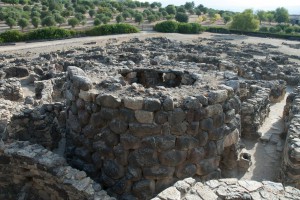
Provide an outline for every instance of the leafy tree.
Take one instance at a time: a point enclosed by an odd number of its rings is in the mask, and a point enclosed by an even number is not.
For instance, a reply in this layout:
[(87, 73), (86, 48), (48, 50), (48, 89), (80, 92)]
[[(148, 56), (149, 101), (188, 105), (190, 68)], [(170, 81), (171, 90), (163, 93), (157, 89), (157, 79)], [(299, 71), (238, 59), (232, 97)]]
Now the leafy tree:
[(96, 26), (97, 26), (101, 24), (102, 23), (100, 19), (96, 18), (95, 17), (94, 24)]
[(233, 20), (231, 26), (232, 29), (244, 31), (254, 31), (258, 29), (259, 27), (259, 19), (258, 21), (253, 13), (253, 10), (249, 9), (248, 9), (243, 12), (235, 15), (233, 18)]
[(60, 27), (61, 25), (62, 24), (66, 22), (65, 18), (58, 14), (55, 14), (54, 16), (55, 20), (59, 25)]
[(40, 12), (36, 11), (32, 11), (34, 12), (31, 12), (31, 18), (36, 17), (40, 17), (41, 16)]
[(266, 15), (267, 21), (268, 19), (268, 21), (270, 25), (273, 20), (274, 22), (274, 14), (270, 12), (269, 11)]
[(178, 7), (176, 11), (177, 12), (186, 13), (186, 9), (185, 8), (181, 6), (182, 7)]
[(79, 19), (78, 20), (78, 21), (82, 21), (85, 20), (86, 17), (81, 13), (75, 13), (75, 18)]
[(184, 6), (185, 8), (185, 9), (189, 10), (194, 8), (195, 5), (194, 2), (186, 2)]
[(56, 24), (56, 22), (53, 16), (47, 16), (41, 20), (43, 21), (41, 22), (42, 26), (55, 26)]
[(266, 15), (267, 13), (266, 12), (262, 10), (258, 10), (257, 13), (257, 15), (258, 17), (261, 25), (262, 21), (266, 20)]
[(38, 17), (33, 17), (31, 22), (34, 27), (37, 28), (38, 28), (38, 27), (41, 22), (40, 18)]
[(218, 20), (222, 19), (221, 18), (220, 14), (216, 13), (211, 19), (211, 22), (214, 23)]
[(195, 12), (198, 17), (201, 15), (201, 10), (199, 9), (195, 9)]
[(109, 23), (110, 21), (110, 17), (104, 16), (106, 17), (103, 17), (101, 21), (105, 24)]
[(223, 17), (223, 19), (225, 24), (226, 24), (230, 21), (231, 21), (232, 18), (230, 16), (226, 15)]
[(15, 19), (14, 19), (10, 17), (6, 19), (5, 22), (12, 30), (13, 26), (15, 26), (16, 24), (16, 23)]
[(23, 5), (28, 4), (29, 1), (27, 0), (19, 0), (19, 3)]
[(70, 18), (68, 21), (68, 25), (72, 26), (72, 28), (76, 28), (74, 27), (80, 23), (80, 21), (76, 18)]
[(285, 23), (289, 22), (289, 15), (288, 10), (283, 7), (279, 7), (281, 8), (277, 8), (275, 11), (275, 21), (278, 23)]
[(126, 11), (122, 13), (123, 18), (126, 20), (126, 19), (131, 17), (131, 14), (127, 11)]
[(156, 19), (155, 15), (149, 15), (147, 18), (147, 19), (149, 22), (150, 23), (154, 22)]
[(135, 22), (137, 22), (139, 24), (143, 22), (144, 20), (144, 18), (142, 14), (139, 13), (135, 15)]
[(124, 21), (124, 19), (122, 15), (118, 15), (116, 18), (117, 23), (125, 22)]
[(89, 10), (89, 14), (92, 19), (96, 13), (96, 11), (92, 9), (93, 10)]
[(178, 12), (175, 17), (176, 21), (181, 22), (188, 22), (189, 17), (188, 16), (188, 15), (184, 13)]
[(30, 11), (31, 10), (30, 6), (27, 5), (23, 7), (23, 11)]
[(189, 9), (191, 10), (188, 10), (189, 14), (191, 15), (195, 14), (195, 11), (193, 9)]
[(14, 5), (19, 3), (19, 0), (2, 0), (2, 2)]
[(171, 20), (175, 18), (175, 15), (167, 15), (166, 18), (167, 20)]
[(171, 14), (175, 15), (176, 13), (176, 9), (174, 5), (169, 5), (166, 7), (166, 11), (170, 16)]
[(29, 25), (29, 21), (26, 19), (22, 18), (18, 20), (18, 26), (20, 26), (23, 32), (24, 28), (25, 28)]
[(163, 11), (161, 12), (164, 17), (165, 17), (169, 14), (165, 11)]

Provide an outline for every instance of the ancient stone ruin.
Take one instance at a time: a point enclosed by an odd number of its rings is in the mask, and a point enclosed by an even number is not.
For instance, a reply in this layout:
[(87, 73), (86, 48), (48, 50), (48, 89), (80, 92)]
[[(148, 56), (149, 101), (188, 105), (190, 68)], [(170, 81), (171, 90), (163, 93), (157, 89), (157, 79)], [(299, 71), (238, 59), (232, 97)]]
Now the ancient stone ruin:
[[(300, 193), (299, 163), (300, 159), (299, 112), (300, 90), (297, 86), (300, 80), (297, 62), (293, 62), (289, 56), (276, 50), (276, 46), (264, 44), (236, 44), (215, 39), (201, 39), (188, 43), (173, 41), (166, 38), (148, 38), (144, 40), (134, 38), (121, 43), (116, 40), (109, 40), (105, 46), (80, 47), (22, 58), (7, 54), (0, 55), (0, 134), (1, 138), (0, 149), (0, 199), (167, 199), (299, 199)], [(267, 180), (247, 180), (240, 177), (248, 173), (255, 160), (255, 155), (248, 150), (247, 142), (265, 144), (268, 148), (270, 143), (277, 148), (276, 155), (280, 153), (277, 179)], [(284, 102), (287, 95), (286, 105), (283, 110), (284, 130), (277, 135), (270, 133), (266, 134), (260, 130), (270, 115), (272, 106)], [(287, 87), (294, 87), (294, 91), (287, 94)]]

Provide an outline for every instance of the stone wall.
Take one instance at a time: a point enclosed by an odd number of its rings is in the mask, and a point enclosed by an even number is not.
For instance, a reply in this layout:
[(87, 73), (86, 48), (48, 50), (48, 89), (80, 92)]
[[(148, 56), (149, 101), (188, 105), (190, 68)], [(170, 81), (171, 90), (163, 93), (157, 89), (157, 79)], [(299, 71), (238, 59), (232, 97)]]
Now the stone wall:
[(269, 114), (270, 108), (270, 103), (275, 103), (280, 101), (284, 98), (286, 91), (285, 92), (286, 86), (286, 81), (243, 81), (239, 82), (239, 95), (242, 101), (241, 112), (242, 137), (249, 138), (258, 138), (262, 135), (257, 131), (263, 123), (265, 119)]
[[(236, 144), (239, 135), (240, 125), (239, 115), (240, 109), (240, 102), (233, 89), (224, 85), (217, 90), (206, 91), (194, 90), (199, 93), (192, 92), (194, 96), (186, 96), (181, 99), (175, 99), (168, 92), (174, 91), (178, 94), (183, 92), (179, 88), (186, 88), (185, 95), (190, 90), (197, 88), (197, 78), (194, 74), (176, 72), (164, 73), (160, 76), (160, 71), (143, 73), (140, 71), (122, 72), (122, 76), (129, 82), (125, 87), (120, 83), (110, 83), (106, 86), (107, 81), (103, 81), (100, 85), (107, 89), (100, 90), (92, 89), (93, 85), (81, 69), (69, 66), (66, 96), (67, 100), (67, 123), (68, 127), (67, 140), (67, 155), (71, 165), (83, 170), (98, 181), (106, 188), (108, 193), (119, 198), (129, 198), (148, 199), (180, 179), (191, 177), (205, 180), (220, 176), (219, 163), (223, 155), (224, 143), (226, 147)], [(160, 85), (161, 93), (151, 93), (151, 88), (156, 84)], [(117, 87), (117, 90), (109, 90)], [(164, 87), (170, 87), (167, 91)]]
[(177, 200), (185, 199), (188, 200), (217, 200), (222, 199), (255, 200), (286, 199), (297, 200), (300, 196), (300, 190), (289, 186), (284, 187), (281, 183), (277, 183), (268, 181), (264, 181), (260, 182), (249, 180), (237, 180), (236, 178), (213, 180), (208, 181), (204, 183), (198, 182), (192, 178), (188, 178), (181, 181), (176, 182), (173, 186), (165, 190), (160, 193), (154, 198), (151, 200), (170, 200), (168, 199)]
[(6, 135), (3, 139), (11, 139), (23, 141), (29, 141), (32, 143), (39, 144), (43, 146), (48, 149), (52, 149), (57, 148), (60, 140), (63, 136), (65, 132), (65, 108), (64, 104), (60, 103), (56, 103), (54, 104), (44, 104), (40, 106), (33, 108), (25, 107), (18, 111), (10, 114), (12, 115), (10, 121), (7, 126)]
[(284, 117), (286, 129), (286, 139), (283, 154), (283, 158), (281, 172), (281, 178), (284, 184), (291, 185), (295, 187), (300, 188), (300, 175), (299, 177), (300, 171), (300, 114), (300, 88), (299, 86), (287, 97), (286, 104), (284, 111)]
[(61, 200), (74, 200), (115, 199), (108, 196), (101, 186), (86, 176), (86, 172), (79, 171), (68, 166), (65, 159), (51, 152), (39, 145), (32, 145), (28, 142), (16, 142), (9, 144), (1, 144), (0, 147), (0, 199), (5, 199), (9, 200), (22, 199)]

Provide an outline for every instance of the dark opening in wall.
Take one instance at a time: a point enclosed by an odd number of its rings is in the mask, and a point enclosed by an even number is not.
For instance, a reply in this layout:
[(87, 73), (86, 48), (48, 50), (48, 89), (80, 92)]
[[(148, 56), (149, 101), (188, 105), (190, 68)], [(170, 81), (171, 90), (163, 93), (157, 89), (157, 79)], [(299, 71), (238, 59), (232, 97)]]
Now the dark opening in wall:
[(143, 86), (147, 88), (152, 87), (163, 86), (167, 88), (171, 88), (180, 86), (181, 85), (192, 85), (197, 81), (193, 78), (191, 74), (182, 72), (174, 71), (165, 71), (150, 69), (144, 69), (142, 70), (137, 70), (129, 72), (123, 73), (121, 73), (122, 75), (129, 84), (136, 83), (142, 84)]

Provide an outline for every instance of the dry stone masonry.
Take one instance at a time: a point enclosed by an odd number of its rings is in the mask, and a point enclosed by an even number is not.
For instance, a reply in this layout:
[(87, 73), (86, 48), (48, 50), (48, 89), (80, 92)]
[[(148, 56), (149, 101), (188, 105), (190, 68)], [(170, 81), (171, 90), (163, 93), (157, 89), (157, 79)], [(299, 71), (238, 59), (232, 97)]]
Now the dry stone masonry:
[(286, 125), (286, 140), (283, 153), (282, 169), (281, 173), (281, 177), (284, 183), (291, 185), (297, 188), (300, 188), (300, 179), (299, 175), (300, 173), (300, 145), (299, 124), (300, 120), (299, 116), (300, 112), (299, 107), (300, 109), (300, 90), (299, 86), (287, 97), (287, 103), (284, 110), (284, 113)]
[[(69, 66), (68, 71), (67, 121), (70, 132), (69, 139), (74, 144), (69, 144), (71, 161), (76, 166), (87, 170), (91, 177), (100, 177), (99, 181), (107, 188), (110, 194), (115, 195), (119, 198), (126, 197), (130, 194), (140, 199), (148, 199), (177, 180), (189, 177), (197, 177), (205, 180), (214, 177), (220, 177), (219, 165), (225, 142), (226, 146), (234, 145), (239, 141), (226, 138), (239, 137), (239, 117), (234, 108), (238, 111), (240, 104), (232, 88), (224, 86), (214, 91), (203, 90), (199, 75), (186, 72), (170, 70), (124, 70), (120, 72), (124, 78), (124, 83), (119, 85), (118, 90), (110, 91), (111, 84), (107, 87), (108, 79), (100, 82), (97, 89), (93, 89), (91, 82), (80, 68)], [(184, 90), (187, 96), (181, 98), (173, 98)]]
[(300, 58), (296, 56), (290, 56), (279, 52), (276, 46), (264, 44), (239, 44), (221, 40), (216, 34), (214, 39), (196, 39), (191, 43), (184, 43), (162, 38), (131, 39), (122, 43), (116, 39), (108, 40), (105, 47), (92, 42), (90, 47), (83, 46), (49, 53), (33, 54), (0, 54), (0, 199), (119, 199), (183, 199), (299, 199), (299, 190), (292, 187), (299, 187), (299, 145), (298, 122), (300, 118), (298, 111), (299, 88), (289, 95), (284, 112), (286, 127), (286, 139), (280, 176), (282, 183), (266, 181), (238, 180), (230, 172), (235, 170), (245, 173), (252, 164), (252, 156), (245, 147), (243, 140), (254, 141), (262, 135), (258, 131), (269, 114), (270, 106), (284, 99), (287, 85), (297, 86), (299, 82), (299, 64), (294, 61)]

